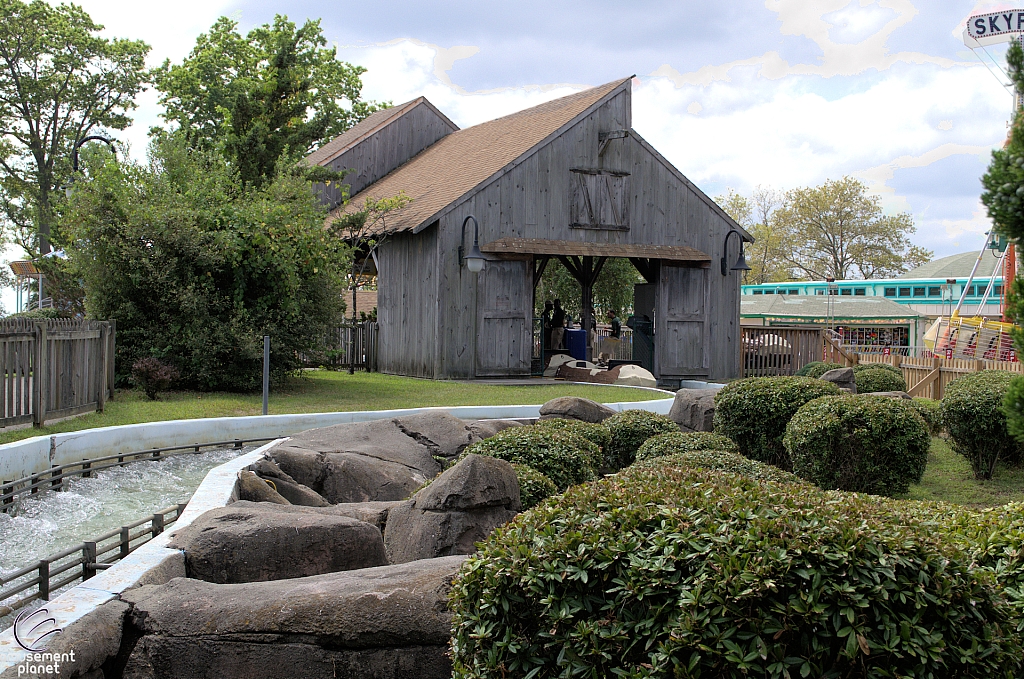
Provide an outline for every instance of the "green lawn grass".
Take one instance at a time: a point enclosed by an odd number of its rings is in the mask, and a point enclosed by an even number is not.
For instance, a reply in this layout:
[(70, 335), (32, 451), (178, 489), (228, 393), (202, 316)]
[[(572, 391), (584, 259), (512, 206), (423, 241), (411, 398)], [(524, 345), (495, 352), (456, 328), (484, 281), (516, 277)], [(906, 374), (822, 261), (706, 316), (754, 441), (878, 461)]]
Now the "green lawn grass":
[[(347, 372), (308, 371), (271, 390), (268, 412), (275, 414), (391, 409), (431, 406), (540, 404), (560, 396), (578, 396), (601, 402), (638, 401), (665, 398), (669, 395), (645, 390), (601, 385), (549, 384), (514, 386), (428, 380), (360, 372), (350, 376)], [(113, 401), (108, 401), (104, 413), (92, 413), (39, 428), (28, 428), (0, 433), (0, 444), (33, 436), (108, 426), (167, 420), (230, 416), (260, 415), (262, 411), (261, 394), (207, 393), (183, 391), (160, 393), (158, 401), (149, 401), (141, 392), (122, 390)]]
[(969, 462), (951, 449), (947, 441), (933, 437), (927, 467), (921, 483), (911, 487), (907, 495), (908, 499), (923, 500), (936, 500), (977, 507), (992, 507), (1016, 501), (1024, 501), (1024, 468), (999, 467), (991, 480), (975, 480)]

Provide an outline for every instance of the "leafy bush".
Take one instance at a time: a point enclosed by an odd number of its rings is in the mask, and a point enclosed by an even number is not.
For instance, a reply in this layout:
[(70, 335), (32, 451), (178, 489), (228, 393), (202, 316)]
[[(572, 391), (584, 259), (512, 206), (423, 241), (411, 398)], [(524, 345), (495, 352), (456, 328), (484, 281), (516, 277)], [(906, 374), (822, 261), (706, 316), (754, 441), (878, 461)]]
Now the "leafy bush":
[(788, 471), (793, 467), (783, 442), (787, 424), (793, 415), (802, 405), (815, 398), (843, 393), (835, 384), (810, 377), (759, 377), (738, 380), (728, 384), (719, 391), (715, 398), (716, 409), (714, 417), (715, 431), (735, 441), (741, 453), (750, 458), (777, 466)]
[(820, 361), (813, 361), (806, 364), (795, 373), (795, 376), (803, 376), (815, 378), (819, 378), (825, 373), (831, 370), (845, 367), (840, 364)]
[(600, 454), (591, 462), (595, 470), (610, 466), (605, 459), (605, 453), (611, 440), (611, 435), (608, 429), (602, 424), (584, 422), (576, 420), (554, 418), (552, 419), (538, 421), (535, 426), (557, 431), (565, 434), (578, 436), (594, 444), (597, 448)]
[(523, 510), (530, 509), (545, 499), (555, 494), (557, 490), (554, 483), (546, 476), (525, 464), (516, 463), (511, 464), (516, 473), (519, 486), (522, 506)]
[(604, 421), (611, 435), (611, 440), (606, 450), (606, 457), (612, 469), (619, 469), (632, 463), (640, 446), (651, 437), (664, 433), (679, 432), (679, 426), (667, 417), (644, 410), (636, 409), (617, 413)]
[[(1007, 429), (1007, 416), (1004, 411), (1004, 400), (1008, 395), (1014, 374), (1005, 371), (988, 370), (966, 375), (947, 385), (941, 405), (942, 420), (951, 438), (952, 448), (970, 462), (976, 478), (987, 479), (992, 477), (997, 461), (1016, 462), (1020, 456), (1020, 445)], [(1013, 412), (1012, 406), (1008, 411)]]
[(733, 451), (708, 449), (710, 450), (694, 450), (683, 453), (672, 454), (662, 457), (649, 457), (635, 462), (633, 466), (646, 466), (650, 467), (669, 466), (714, 470), (732, 473), (756, 480), (803, 485), (808, 486), (807, 482), (792, 473), (784, 471), (775, 466), (753, 460)]
[(1024, 376), (1017, 376), (1011, 380), (1004, 397), (1002, 410), (1006, 418), (1008, 433), (1024, 445)]
[(842, 490), (892, 496), (904, 494), (912, 483), (919, 482), (925, 470), (930, 442), (926, 425), (913, 406), (902, 399), (866, 395), (819, 398), (809, 402), (800, 408), (789, 422), (784, 442), (792, 460), (794, 473), (826, 490)]
[(942, 421), (941, 406), (940, 402), (932, 399), (921, 397), (914, 397), (911, 402), (912, 405), (925, 422), (931, 435), (938, 435), (943, 429)]
[(738, 451), (736, 444), (725, 436), (708, 432), (683, 433), (678, 431), (664, 434), (660, 434), (649, 439), (641, 445), (636, 454), (637, 461), (700, 450)]
[(1021, 638), (1013, 631), (1014, 611), (987, 573), (974, 571), (967, 553), (936, 540), (936, 522), (901, 513), (903, 504), (878, 498), (754, 480), (723, 472), (666, 466), (664, 458), (658, 466), (637, 465), (606, 479), (572, 489), (497, 529), (463, 566), (451, 592), (453, 676), (457, 679), (512, 677), (812, 677), (1013, 677), (1021, 670)]
[(350, 248), (324, 226), (325, 213), (308, 182), (285, 173), (260, 188), (240, 185), (237, 173), (222, 157), (189, 150), (174, 139), (162, 138), (153, 143), (150, 163), (112, 162), (91, 169), (89, 181), (79, 181), (58, 234), (75, 277), (85, 282), (87, 312), (93, 318), (116, 319), (118, 380), (124, 382), (137, 359), (155, 355), (179, 368), (183, 385), (204, 390), (258, 391), (262, 380), (263, 335), (272, 336), (271, 369), (275, 380), (300, 367), (299, 354), (320, 348), (324, 336), (340, 322), (344, 306), (342, 294)]
[(165, 363), (154, 357), (148, 357), (137, 360), (132, 367), (132, 379), (136, 386), (143, 390), (150, 400), (156, 400), (158, 392), (167, 390), (179, 376), (179, 371), (174, 367)]
[(866, 393), (896, 391), (907, 391), (907, 386), (902, 374), (897, 374), (880, 366), (854, 372), (855, 381), (858, 393)]
[(562, 434), (556, 430), (534, 427), (513, 427), (502, 430), (493, 436), (468, 446), (461, 455), (475, 454), (499, 458), (514, 464), (524, 464), (543, 474), (554, 483), (557, 490), (563, 490), (573, 485), (593, 480), (596, 475), (591, 463), (599, 454), (595, 445), (579, 436)]
[(882, 363), (865, 363), (863, 364), (858, 364), (852, 367), (855, 374), (868, 370), (884, 370), (902, 378), (903, 374), (902, 370), (890, 364)]

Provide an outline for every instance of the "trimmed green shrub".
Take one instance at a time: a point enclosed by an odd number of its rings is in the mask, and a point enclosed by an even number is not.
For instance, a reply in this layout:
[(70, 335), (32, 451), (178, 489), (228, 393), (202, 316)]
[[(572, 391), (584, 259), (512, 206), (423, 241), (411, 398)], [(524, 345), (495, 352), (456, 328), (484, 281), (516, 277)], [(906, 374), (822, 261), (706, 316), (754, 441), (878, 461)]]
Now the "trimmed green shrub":
[(511, 465), (515, 471), (519, 485), (522, 507), (524, 511), (533, 507), (545, 499), (555, 494), (557, 490), (554, 483), (546, 476), (532, 468), (522, 463), (515, 463)]
[(644, 410), (636, 409), (617, 413), (604, 421), (611, 435), (611, 441), (606, 450), (606, 458), (611, 468), (616, 470), (630, 465), (635, 459), (636, 453), (640, 446), (651, 437), (664, 433), (679, 432), (679, 426), (666, 416)]
[(964, 552), (939, 542), (935, 522), (900, 513), (903, 504), (878, 498), (754, 480), (722, 472), (661, 465), (632, 467), (596, 483), (575, 487), (494, 531), (462, 568), (451, 590), (453, 678), (460, 679), (519, 677), (722, 677), (1014, 677), (1021, 671), (1022, 648), (1013, 611), (988, 573), (976, 571)]
[(942, 421), (950, 436), (952, 448), (970, 462), (976, 478), (983, 479), (991, 478), (998, 461), (1013, 463), (1018, 461), (1020, 456), (1020, 445), (1007, 429), (1007, 417), (1003, 408), (1005, 399), (1010, 391), (1010, 385), (1015, 375), (1006, 371), (986, 370), (964, 376), (947, 385), (941, 405)]
[(943, 429), (942, 421), (941, 402), (929, 398), (919, 397), (914, 397), (911, 402), (912, 405), (925, 422), (931, 435), (938, 435)]
[(543, 474), (554, 483), (558, 490), (564, 490), (570, 486), (593, 480), (596, 476), (591, 462), (600, 455), (595, 445), (579, 436), (561, 433), (556, 430), (529, 426), (507, 428), (488, 438), (468, 446), (461, 455), (475, 454), (495, 457), (513, 463), (524, 464)]
[(1008, 433), (1024, 445), (1024, 376), (1016, 376), (1011, 380), (1004, 398), (1002, 410), (1006, 417)]
[(863, 364), (858, 364), (852, 367), (855, 374), (868, 370), (873, 370), (878, 369), (887, 371), (902, 378), (903, 374), (902, 370), (890, 364), (882, 363), (865, 363)]
[(595, 470), (610, 466), (605, 459), (605, 454), (611, 440), (611, 435), (608, 429), (602, 424), (584, 422), (576, 420), (555, 418), (551, 419), (538, 421), (535, 426), (545, 428), (580, 437), (596, 445), (600, 453), (592, 463)]
[(879, 365), (854, 373), (855, 381), (858, 393), (865, 393), (895, 391), (907, 391), (907, 386), (902, 374), (897, 374)]
[(838, 395), (842, 393), (835, 384), (808, 377), (758, 377), (734, 381), (721, 389), (715, 397), (714, 431), (735, 441), (741, 453), (750, 458), (777, 466), (788, 471), (793, 467), (783, 442), (787, 424), (795, 412), (805, 403), (821, 396)]
[(748, 458), (737, 452), (726, 450), (694, 450), (689, 452), (673, 454), (662, 457), (651, 457), (635, 462), (633, 466), (643, 466), (656, 467), (662, 465), (722, 471), (737, 474), (748, 478), (779, 483), (788, 483), (807, 486), (807, 482), (792, 473), (781, 470), (777, 467)]
[(823, 397), (809, 402), (800, 408), (789, 422), (784, 442), (792, 460), (794, 473), (826, 490), (840, 490), (894, 496), (906, 493), (912, 483), (919, 482), (925, 470), (930, 442), (927, 426), (914, 407), (904, 400), (879, 396), (858, 395)]
[(831, 370), (845, 367), (840, 364), (820, 361), (813, 361), (806, 364), (795, 373), (795, 376), (802, 376), (818, 378), (825, 373)]
[(732, 440), (724, 436), (708, 432), (701, 432), (685, 433), (676, 431), (652, 437), (642, 444), (636, 454), (636, 462), (648, 459), (699, 450), (717, 450), (738, 452), (738, 448)]

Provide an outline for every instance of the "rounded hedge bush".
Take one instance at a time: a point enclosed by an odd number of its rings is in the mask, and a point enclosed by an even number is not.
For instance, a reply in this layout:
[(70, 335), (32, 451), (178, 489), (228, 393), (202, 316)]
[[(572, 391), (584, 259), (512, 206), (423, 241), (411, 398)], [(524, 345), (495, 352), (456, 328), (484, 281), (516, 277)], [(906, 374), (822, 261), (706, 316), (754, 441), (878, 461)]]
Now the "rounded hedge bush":
[(840, 364), (820, 361), (813, 361), (806, 364), (795, 373), (796, 376), (803, 376), (815, 378), (819, 378), (825, 373), (831, 370), (845, 367)]
[(840, 490), (892, 496), (905, 494), (912, 483), (919, 482), (925, 470), (930, 442), (927, 426), (914, 407), (904, 400), (879, 396), (859, 395), (818, 398), (802, 406), (789, 422), (784, 441), (793, 463), (793, 473), (827, 490)]
[(636, 466), (595, 483), (576, 487), (495, 530), (461, 569), (451, 592), (453, 677), (460, 679), (519, 677), (723, 677), (1014, 677), (1021, 671), (1022, 648), (1015, 613), (988, 572), (975, 571), (967, 554), (936, 539), (935, 523), (900, 514), (902, 504), (870, 496), (821, 491), (812, 487), (776, 484), (716, 471), (662, 465)]
[(632, 464), (640, 446), (651, 437), (666, 433), (679, 432), (679, 426), (666, 416), (639, 409), (634, 409), (617, 413), (603, 421), (611, 435), (611, 441), (606, 450), (606, 457), (611, 468), (617, 470)]
[(596, 475), (591, 463), (599, 454), (595, 445), (578, 436), (562, 434), (556, 430), (532, 427), (509, 427), (488, 438), (468, 446), (461, 457), (471, 454), (485, 455), (528, 466), (548, 477), (559, 491), (573, 485), (593, 480)]
[(878, 369), (887, 371), (901, 377), (903, 376), (902, 370), (890, 364), (884, 363), (865, 363), (863, 364), (858, 364), (852, 367), (855, 374), (868, 370), (873, 370)]
[(715, 397), (714, 431), (735, 441), (741, 453), (750, 458), (790, 470), (791, 463), (783, 442), (786, 426), (793, 415), (806, 402), (822, 396), (842, 394), (835, 384), (814, 378), (813, 377), (761, 377), (736, 380), (722, 388)]
[(791, 473), (782, 470), (775, 466), (753, 460), (733, 451), (723, 450), (694, 450), (689, 452), (675, 454), (662, 457), (652, 457), (637, 461), (633, 466), (643, 466), (656, 467), (661, 465), (714, 470), (728, 472), (756, 480), (803, 485), (808, 485), (806, 481)]
[(930, 434), (937, 435), (941, 432), (943, 428), (940, 402), (932, 399), (921, 397), (913, 397), (911, 404), (926, 423)]
[(1024, 376), (1016, 376), (1011, 380), (1004, 398), (1002, 410), (1006, 417), (1008, 433), (1024, 445)]
[(891, 391), (907, 391), (907, 386), (903, 374), (897, 374), (892, 371), (890, 366), (886, 369), (880, 365), (853, 373), (858, 393), (886, 392)]
[(527, 510), (535, 506), (545, 499), (555, 494), (557, 489), (554, 483), (547, 477), (533, 468), (521, 463), (513, 463), (512, 466), (516, 473), (520, 491), (522, 510)]
[(643, 443), (637, 451), (636, 458), (637, 462), (648, 459), (699, 450), (718, 450), (738, 452), (738, 448), (732, 440), (724, 436), (708, 432), (701, 432), (685, 433), (677, 431), (654, 436)]
[(596, 445), (601, 454), (592, 462), (595, 470), (609, 466), (605, 460), (604, 455), (612, 438), (608, 428), (601, 424), (558, 418), (545, 420), (539, 420), (535, 426), (558, 431), (581, 437)]
[(1008, 430), (1007, 417), (1003, 409), (1004, 400), (1010, 391), (1010, 385), (1015, 375), (1006, 371), (987, 370), (963, 376), (947, 385), (941, 405), (942, 421), (949, 434), (953, 449), (970, 462), (976, 478), (990, 479), (998, 461), (1017, 463), (1020, 458), (1020, 446)]

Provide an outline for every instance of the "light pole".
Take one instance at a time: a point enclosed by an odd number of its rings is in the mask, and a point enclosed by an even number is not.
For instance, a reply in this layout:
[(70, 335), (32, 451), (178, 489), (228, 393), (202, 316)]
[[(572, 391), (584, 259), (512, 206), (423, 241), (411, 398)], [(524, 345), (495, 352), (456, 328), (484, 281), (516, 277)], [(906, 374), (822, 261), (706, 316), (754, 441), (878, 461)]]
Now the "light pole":
[(73, 195), (73, 184), (75, 180), (75, 176), (79, 171), (79, 150), (81, 146), (90, 141), (101, 141), (107, 144), (116, 157), (116, 148), (114, 145), (114, 140), (100, 135), (90, 135), (76, 142), (72, 150), (72, 166), (73, 172), (64, 188), (66, 196), (69, 198)]

